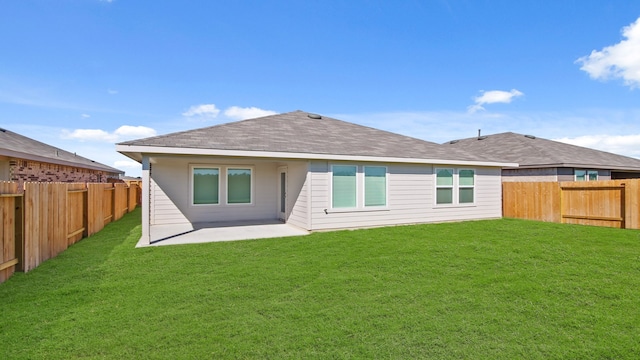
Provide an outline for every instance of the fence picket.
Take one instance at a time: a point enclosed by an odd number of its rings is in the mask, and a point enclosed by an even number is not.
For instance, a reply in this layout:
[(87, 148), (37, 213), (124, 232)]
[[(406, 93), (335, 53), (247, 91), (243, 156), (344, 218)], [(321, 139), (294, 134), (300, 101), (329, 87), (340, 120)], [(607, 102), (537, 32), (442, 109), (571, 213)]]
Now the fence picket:
[(12, 276), (16, 269), (17, 262), (16, 253), (16, 243), (15, 239), (18, 224), (15, 214), (16, 203), (21, 196), (16, 183), (0, 182), (0, 225), (2, 226), (0, 229), (0, 283)]
[(627, 179), (625, 180), (591, 181), (587, 182), (537, 182), (503, 183), (503, 216), (509, 217), (552, 222), (558, 222), (598, 226), (617, 227), (640, 229), (640, 179)]
[[(127, 211), (132, 211), (138, 203), (131, 204), (130, 197), (137, 198), (138, 187), (132, 189), (123, 184), (89, 183), (25, 183), (23, 191), (17, 187), (16, 182), (0, 182), (0, 248), (0, 283), (6, 280), (17, 270), (30, 271), (46, 260), (56, 256), (76, 242), (101, 230), (105, 224), (113, 220), (116, 214), (115, 209), (119, 209), (118, 218), (122, 217)], [(130, 191), (135, 191), (135, 195), (130, 195)]]

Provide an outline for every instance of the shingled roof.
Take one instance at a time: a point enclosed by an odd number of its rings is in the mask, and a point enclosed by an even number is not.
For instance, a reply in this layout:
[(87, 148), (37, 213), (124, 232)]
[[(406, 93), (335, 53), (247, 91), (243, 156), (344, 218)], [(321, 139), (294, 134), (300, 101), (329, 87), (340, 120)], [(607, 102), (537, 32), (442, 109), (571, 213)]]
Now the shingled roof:
[(445, 159), (455, 161), (485, 161), (486, 159), (467, 152), (462, 149), (454, 149), (435, 143), (393, 133), (301, 111), (285, 113), (229, 123), (143, 139), (118, 143), (118, 151), (132, 157), (128, 147), (142, 147), (155, 148), (153, 152), (159, 152), (163, 148), (231, 150), (260, 152), (334, 155), (398, 158), (406, 158)]
[(5, 129), (0, 129), (0, 156), (5, 156), (15, 158), (68, 166), (96, 170), (104, 171), (112, 173), (123, 174), (124, 172), (118, 169), (111, 167), (64, 150), (38, 141)]
[(464, 149), (484, 157), (489, 160), (497, 161), (516, 162), (523, 168), (566, 167), (574, 167), (619, 170), (640, 170), (640, 159), (629, 157), (541, 138), (529, 135), (524, 135), (511, 132), (497, 134), (450, 141), (444, 145), (451, 149)]

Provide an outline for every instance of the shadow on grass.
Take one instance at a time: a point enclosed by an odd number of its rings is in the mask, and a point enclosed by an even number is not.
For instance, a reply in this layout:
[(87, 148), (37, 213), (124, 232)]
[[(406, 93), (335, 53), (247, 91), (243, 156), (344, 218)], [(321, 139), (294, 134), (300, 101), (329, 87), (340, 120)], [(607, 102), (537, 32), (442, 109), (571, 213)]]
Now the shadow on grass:
[[(76, 243), (54, 258), (44, 262), (37, 268), (27, 273), (18, 273), (10, 281), (18, 282), (25, 281), (45, 281), (47, 286), (57, 285), (62, 286), (70, 280), (68, 277), (77, 277), (92, 280), (99, 274), (103, 263), (107, 260), (114, 249), (130, 242), (132, 249), (141, 235), (140, 230), (140, 222), (141, 212), (139, 208), (117, 221), (108, 224), (99, 232)], [(68, 271), (73, 269), (77, 271)]]
[[(0, 328), (21, 329), (11, 334), (4, 334), (10, 338), (31, 337), (30, 327), (19, 324), (32, 324), (38, 328), (52, 328), (67, 321), (73, 310), (95, 300), (94, 296), (108, 268), (105, 264), (116, 249), (122, 247), (133, 249), (140, 236), (141, 229), (140, 222), (141, 212), (138, 208), (118, 221), (109, 224), (100, 232), (82, 240), (70, 247), (55, 258), (46, 261), (35, 269), (27, 273), (17, 273), (0, 286), (0, 298), (2, 302), (0, 309), (0, 317), (3, 323)], [(47, 312), (39, 311), (43, 307)]]

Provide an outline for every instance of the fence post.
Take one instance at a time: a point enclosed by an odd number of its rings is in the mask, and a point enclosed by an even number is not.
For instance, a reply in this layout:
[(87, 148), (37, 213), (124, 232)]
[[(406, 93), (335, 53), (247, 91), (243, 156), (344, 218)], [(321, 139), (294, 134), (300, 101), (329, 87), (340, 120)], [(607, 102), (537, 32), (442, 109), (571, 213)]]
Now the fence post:
[(116, 188), (115, 184), (112, 184), (113, 189), (111, 192), (111, 208), (112, 222), (115, 221), (116, 221)]
[(85, 187), (86, 191), (83, 194), (83, 202), (82, 206), (83, 212), (83, 226), (85, 230), (84, 231), (82, 235), (83, 237), (84, 238), (89, 236), (89, 207), (88, 202), (89, 184), (85, 182)]
[(626, 186), (625, 182), (620, 184), (621, 188), (621, 193), (620, 195), (621, 199), (620, 204), (621, 202), (621, 224), (620, 228), (622, 229), (626, 229)]
[(559, 192), (560, 212), (560, 223), (565, 223), (565, 217), (564, 219), (565, 212), (565, 208), (564, 210), (565, 202), (563, 201), (564, 193), (563, 195), (564, 190), (562, 185), (560, 184), (562, 183), (558, 183)]
[(24, 195), (24, 188), (23, 190), (23, 196), (17, 197), (15, 199), (15, 243), (16, 257), (19, 261), (16, 267), (16, 271), (24, 271), (24, 220), (25, 216)]

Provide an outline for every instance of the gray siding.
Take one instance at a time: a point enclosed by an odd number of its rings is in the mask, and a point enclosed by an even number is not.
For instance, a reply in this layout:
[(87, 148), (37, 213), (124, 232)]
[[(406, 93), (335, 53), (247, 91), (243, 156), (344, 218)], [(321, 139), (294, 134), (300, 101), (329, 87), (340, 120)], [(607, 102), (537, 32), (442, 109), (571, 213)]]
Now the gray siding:
[(534, 168), (532, 169), (504, 169), (502, 172), (502, 182), (554, 182), (558, 181), (558, 174), (556, 168)]
[[(254, 220), (277, 219), (277, 164), (273, 162), (259, 162), (243, 160), (234, 160), (205, 157), (180, 158), (163, 157), (165, 158), (154, 158), (151, 177), (156, 186), (151, 199), (151, 224), (215, 222), (246, 220)], [(226, 174), (221, 172), (220, 181), (220, 195), (221, 203), (217, 205), (191, 205), (191, 193), (190, 164), (217, 166), (251, 166), (253, 170), (253, 204), (247, 205), (243, 204), (231, 205), (224, 204), (223, 199), (226, 193)]]
[(288, 175), (287, 204), (287, 209), (291, 209), (286, 222), (304, 229), (309, 229), (309, 220), (308, 222), (309, 205), (308, 197), (309, 188), (307, 179), (309, 163), (305, 162), (303, 163), (289, 163), (287, 171)]
[[(564, 168), (534, 168), (512, 169), (504, 169), (502, 172), (502, 182), (550, 182), (571, 181), (575, 181), (575, 169), (563, 167)], [(598, 180), (611, 180), (611, 170), (598, 169)], [(591, 168), (580, 168), (587, 170), (595, 170)]]
[(611, 175), (611, 171), (609, 170), (605, 170), (602, 169), (598, 170), (598, 180), (603, 180), (601, 181), (607, 180), (611, 180), (612, 176)]
[(477, 219), (498, 218), (502, 216), (500, 168), (472, 168), (476, 170), (475, 203), (471, 205), (436, 206), (434, 196), (435, 190), (433, 166), (429, 165), (393, 164), (385, 164), (388, 169), (388, 205), (386, 209), (373, 211), (360, 209), (349, 211), (330, 210), (330, 163), (322, 161), (314, 161), (310, 167), (310, 173), (312, 186), (311, 225), (311, 230), (319, 230), (419, 223), (438, 222)]
[(162, 187), (160, 187), (153, 177), (151, 178), (150, 195), (150, 200), (152, 205), (150, 209), (150, 221), (151, 225), (170, 224), (181, 224), (189, 222), (185, 216), (172, 200), (169, 197)]
[[(361, 166), (366, 165), (386, 166), (388, 174), (387, 208), (339, 210), (330, 208), (330, 162), (324, 161), (301, 162), (297, 161), (288, 162), (237, 160), (208, 157), (163, 157), (154, 159), (151, 175), (151, 225), (248, 220), (278, 219), (278, 167), (287, 165), (287, 223), (309, 230), (321, 230), (464, 220), (474, 219), (497, 218), (502, 217), (501, 200), (501, 183), (500, 168), (472, 167), (476, 172), (474, 204), (435, 206), (435, 182), (434, 167), (430, 165), (413, 164), (347, 163)], [(190, 164), (226, 167), (234, 165), (251, 166), (254, 170), (254, 203), (250, 205), (224, 205), (226, 175), (221, 176), (220, 205), (195, 206), (191, 204)], [(443, 166), (461, 169), (465, 167)]]

